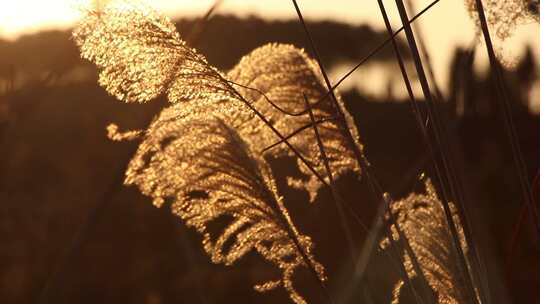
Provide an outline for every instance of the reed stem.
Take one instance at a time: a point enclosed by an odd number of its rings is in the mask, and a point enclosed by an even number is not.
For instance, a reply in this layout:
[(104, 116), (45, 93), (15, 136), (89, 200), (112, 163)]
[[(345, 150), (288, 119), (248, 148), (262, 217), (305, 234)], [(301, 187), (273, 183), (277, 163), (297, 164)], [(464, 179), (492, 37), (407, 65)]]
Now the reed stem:
[[(427, 107), (427, 113), (429, 118), (432, 123), (432, 128), (429, 129), (435, 142), (435, 147), (438, 148), (438, 154), (440, 154), (440, 161), (446, 173), (446, 181), (441, 174), (439, 177), (443, 191), (443, 207), (453, 241), (453, 246), (457, 253), (459, 261), (458, 268), (461, 272), (468, 298), (470, 298), (472, 303), (478, 303), (472, 275), (469, 270), (466, 257), (460, 242), (457, 226), (453, 218), (449, 203), (449, 197), (444, 185), (448, 185), (453, 198), (458, 199), (455, 188), (456, 187), (455, 178), (450, 167), (450, 159), (445, 150), (441, 121), (436, 109), (434, 108), (433, 99), (429, 85), (412, 28), (408, 21), (407, 11), (402, 0), (395, 0), (405, 31), (408, 43), (414, 60), (415, 66)], [(466, 237), (469, 247), (474, 248), (474, 244)], [(458, 204), (463, 209), (465, 207)], [(468, 228), (464, 227), (465, 231)]]

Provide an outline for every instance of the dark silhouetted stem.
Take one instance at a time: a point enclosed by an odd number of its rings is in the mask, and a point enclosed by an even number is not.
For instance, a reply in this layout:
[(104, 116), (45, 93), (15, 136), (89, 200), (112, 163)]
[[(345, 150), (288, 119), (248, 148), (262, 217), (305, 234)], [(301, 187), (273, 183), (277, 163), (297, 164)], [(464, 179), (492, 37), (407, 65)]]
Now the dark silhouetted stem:
[[(323, 118), (314, 122), (303, 126), (295, 130), (284, 137), (287, 140), (299, 134), (305, 130), (311, 128), (313, 124), (318, 125), (327, 122), (335, 120), (334, 118)], [(264, 148), (261, 152), (262, 153), (263, 153), (283, 143), (283, 142), (284, 141), (280, 140)]]
[(338, 211), (338, 214), (340, 218), (340, 222), (346, 238), (350, 255), (351, 262), (354, 267), (355, 261), (355, 250), (354, 241), (350, 230), (347, 225), (347, 218), (344, 209), (343, 202), (339, 199), (338, 192), (335, 186), (335, 183), (329, 161), (325, 150), (324, 145), (321, 139), (315, 119), (311, 106), (306, 96), (304, 95), (305, 104), (311, 121), (323, 163), (328, 177), (332, 195)]
[(528, 177), (527, 169), (524, 161), (515, 126), (511, 112), (510, 103), (503, 75), (494, 50), (484, 10), (483, 4), (481, 0), (476, 0), (475, 2), (482, 31), (485, 41), (486, 47), (490, 62), (492, 74), (492, 78), (496, 86), (499, 104), (502, 111), (504, 123), (512, 150), (513, 161), (516, 168), (524, 200), (528, 210), (531, 214), (530, 219), (535, 231), (535, 240), (538, 241), (540, 236), (540, 214), (533, 195), (531, 186)]
[[(341, 130), (349, 141), (352, 149), (356, 157), (357, 161), (361, 167), (364, 174), (366, 175), (373, 193), (385, 201), (387, 205), (391, 205), (391, 200), (390, 196), (384, 193), (378, 183), (369, 171), (369, 165), (359, 148), (355, 143), (355, 140), (347, 125), (347, 121), (338, 101), (334, 93), (334, 89), (331, 84), (326, 72), (315, 43), (308, 29), (296, 0), (292, 0), (296, 10), (299, 19), (303, 27), (322, 74), (330, 96), (333, 103), (334, 110), (341, 123)], [(419, 272), (420, 270), (419, 265), (415, 258), (415, 255), (407, 241), (406, 236), (400, 233), (401, 238), (400, 239), (399, 244), (404, 246), (405, 250), (409, 252), (411, 259)], [(412, 284), (410, 284), (417, 302), (423, 303)], [(389, 216), (392, 224), (399, 230), (397, 224), (393, 219), (393, 215), (391, 211)], [(410, 279), (404, 270), (404, 281), (410, 283)], [(386, 226), (391, 242), (392, 240), (392, 235), (387, 226)], [(399, 260), (402, 267), (403, 267), (403, 261)], [(389, 38), (393, 41), (393, 36)], [(398, 254), (399, 258), (402, 257)]]
[[(440, 119), (437, 112), (434, 108), (433, 99), (416, 42), (411, 26), (408, 22), (408, 16), (404, 4), (402, 0), (395, 0), (404, 27), (407, 39), (414, 61), (418, 76), (426, 102), (428, 115), (432, 122), (433, 137), (440, 154), (442, 166), (445, 170), (447, 179), (447, 183), (454, 198), (458, 198), (455, 191), (455, 185), (453, 181), (453, 176), (450, 169), (449, 158), (445, 151), (443, 143)], [(454, 247), (458, 255), (458, 267), (464, 280), (468, 298), (471, 299), (472, 303), (477, 303), (477, 299), (472, 276), (470, 273), (465, 254), (461, 246), (456, 224), (453, 218), (451, 209), (448, 202), (449, 196), (446, 194), (442, 200), (445, 214), (452, 237)], [(445, 180), (441, 179), (441, 186), (445, 194)], [(468, 239), (469, 248), (475, 246)]]
[[(424, 58), (424, 65), (427, 71), (427, 75), (428, 75), (435, 92), (437, 99), (441, 101), (443, 100), (441, 91), (437, 83), (433, 66), (430, 54), (422, 34), (421, 28), (420, 24), (414, 24), (413, 26), (416, 33), (417, 39), (421, 53)], [(415, 12), (415, 7), (413, 0), (406, 0), (409, 12)]]
[[(376, 47), (366, 56), (357, 64), (341, 77), (331, 88), (326, 95), (321, 98), (323, 100), (327, 98), (341, 83), (349, 77), (359, 68), (368, 61), (375, 55), (380, 51), (389, 43), (400, 33), (405, 29), (402, 27), (396, 31), (392, 36), (388, 38)], [(427, 6), (421, 11), (408, 21), (408, 24), (415, 21), (438, 3), (441, 1), (439, 0), (435, 0)]]

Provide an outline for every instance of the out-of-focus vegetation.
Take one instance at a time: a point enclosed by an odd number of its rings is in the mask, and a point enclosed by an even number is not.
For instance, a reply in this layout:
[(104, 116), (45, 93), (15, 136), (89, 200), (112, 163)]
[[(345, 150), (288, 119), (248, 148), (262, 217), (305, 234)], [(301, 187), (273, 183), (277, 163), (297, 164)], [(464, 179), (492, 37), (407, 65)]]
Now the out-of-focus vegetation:
[[(68, 32), (50, 32), (21, 38), (14, 42), (0, 42), (0, 160), (0, 295), (3, 303), (35, 303), (51, 271), (60, 263), (67, 263), (51, 292), (51, 303), (231, 303), (272, 303), (284, 301), (286, 295), (281, 291), (260, 296), (251, 289), (252, 283), (263, 281), (272, 275), (270, 268), (251, 255), (234, 268), (210, 265), (199, 244), (201, 239), (165, 210), (156, 209), (133, 188), (120, 187), (118, 182), (136, 147), (135, 143), (113, 143), (106, 138), (105, 126), (113, 121), (129, 129), (145, 128), (164, 104), (163, 100), (145, 105), (129, 105), (118, 102), (96, 85), (94, 68), (81, 60)], [(492, 287), (499, 296), (493, 303), (523, 303), (533, 299), (540, 281), (540, 261), (537, 250), (525, 240), (509, 251), (513, 227), (520, 215), (519, 189), (490, 80), (472, 71), (472, 55), (465, 50), (457, 50), (450, 70), (450, 94), (442, 107), (452, 131), (457, 163), (466, 178), (466, 192), (470, 197), (479, 246), (484, 250)], [(424, 145), (408, 103), (390, 98), (378, 100), (358, 92), (347, 92), (343, 98), (356, 120), (370, 160), (380, 181), (397, 197), (404, 197), (412, 187), (407, 178), (428, 161)], [(269, 22), (254, 18), (240, 20), (233, 17), (217, 16), (209, 22), (197, 47), (213, 65), (230, 69), (240, 56), (266, 42), (289, 42), (301, 47), (307, 44), (297, 21)], [(278, 179), (278, 187), (285, 196), (291, 213), (303, 215), (296, 224), (315, 240), (320, 261), (327, 267), (332, 292), (346, 293), (348, 265), (343, 265), (345, 236), (340, 233), (338, 220), (329, 189), (323, 189), (315, 205), (299, 204), (308, 200), (308, 194), (287, 188), (285, 179)], [(517, 128), (530, 179), (540, 167), (540, 118), (528, 112), (528, 93), (538, 72), (534, 58), (529, 52), (515, 71), (506, 73)], [(386, 36), (367, 27), (356, 27), (330, 22), (314, 23), (312, 29), (326, 64), (330, 67), (343, 61), (357, 61)], [(383, 256), (375, 256), (368, 269), (367, 279), (375, 303), (389, 303), (394, 271)], [(354, 178), (344, 177), (337, 184), (365, 223), (371, 223), (378, 201), (370, 195), (364, 180), (359, 188)], [(66, 258), (65, 253), (75, 233), (99, 204), (104, 210), (75, 256)], [(177, 22), (180, 33), (188, 33), (194, 23), (192, 19)], [(287, 172), (291, 161), (284, 160), (271, 163), (278, 172)], [(381, 62), (393, 59), (388, 47), (374, 59)], [(359, 229), (355, 235), (359, 244), (365, 236)], [(529, 237), (526, 229), (520, 236), (524, 240)]]

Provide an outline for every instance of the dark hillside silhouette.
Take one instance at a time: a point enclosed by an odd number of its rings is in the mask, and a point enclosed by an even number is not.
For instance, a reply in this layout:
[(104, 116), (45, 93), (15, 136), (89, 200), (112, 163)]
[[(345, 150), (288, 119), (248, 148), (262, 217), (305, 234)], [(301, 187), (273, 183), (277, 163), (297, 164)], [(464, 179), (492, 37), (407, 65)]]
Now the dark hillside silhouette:
[[(157, 209), (134, 188), (116, 187), (115, 178), (122, 173), (138, 143), (113, 143), (106, 138), (105, 126), (112, 121), (127, 129), (145, 128), (165, 104), (162, 99), (143, 105), (122, 103), (109, 96), (96, 83), (94, 67), (81, 60), (68, 32), (48, 32), (21, 38), (14, 42), (0, 41), (0, 144), (0, 298), (2, 303), (36, 303), (49, 275), (65, 258), (66, 249), (89, 214), (101, 203), (106, 202), (102, 216), (98, 217), (75, 255), (70, 258), (50, 289), (48, 303), (149, 303), (281, 303), (287, 299), (282, 290), (261, 295), (252, 290), (251, 285), (265, 280), (275, 273), (253, 254), (233, 268), (210, 264), (200, 245), (200, 238), (169, 213), (168, 207)], [(466, 189), (482, 250), (486, 258), (491, 287), (498, 296), (492, 303), (525, 303), (537, 297), (537, 288), (540, 284), (540, 252), (530, 244), (526, 222), (510, 263), (506, 265), (512, 231), (520, 213), (519, 188), (511, 162), (511, 156), (493, 94), (492, 82), (474, 73), (470, 52), (456, 49), (450, 72), (450, 94), (440, 106), (453, 137), (457, 162), (467, 184)], [(414, 178), (421, 166), (431, 170), (422, 138), (409, 104), (403, 100), (380, 100), (352, 90), (342, 95), (355, 119), (375, 174), (396, 199), (403, 196), (414, 186)], [(286, 42), (305, 47), (304, 35), (297, 21), (270, 22), (256, 18), (240, 19), (228, 16), (216, 16), (207, 25), (197, 47), (213, 65), (228, 69), (246, 52), (266, 42)], [(338, 219), (329, 189), (323, 189), (317, 202), (309, 207), (307, 193), (287, 188), (284, 180), (278, 180), (278, 185), (287, 199), (285, 203), (292, 213), (303, 215), (296, 224), (316, 241), (318, 258), (327, 266), (330, 291), (342, 294), (351, 267), (343, 266), (345, 237), (340, 234)], [(540, 117), (528, 112), (528, 92), (537, 74), (536, 60), (529, 52), (518, 70), (505, 74), (513, 103), (512, 109), (531, 182), (540, 167)], [(332, 66), (341, 61), (357, 61), (386, 37), (366, 26), (355, 27), (333, 22), (317, 22), (310, 24), (326, 65)], [(371, 225), (378, 201), (370, 195), (366, 181), (348, 176), (339, 180), (337, 185), (365, 223)], [(374, 303), (389, 303), (395, 271), (383, 254), (376, 254), (368, 267), (367, 280)], [(183, 19), (177, 23), (181, 33), (189, 32), (195, 21)], [(286, 159), (271, 163), (279, 172), (288, 170), (291, 160)], [(393, 60), (391, 48), (385, 48), (374, 60)], [(362, 291), (352, 287), (351, 304), (363, 301)], [(83, 80), (63, 81), (78, 74), (77, 68), (87, 74)], [(355, 232), (355, 241), (362, 242), (366, 235), (359, 227)]]
[[(296, 21), (267, 21), (254, 16), (244, 19), (232, 16), (217, 15), (213, 17), (204, 27), (202, 35), (209, 38), (198, 39), (197, 47), (213, 65), (219, 68), (228, 69), (232, 67), (241, 56), (261, 45), (272, 42), (290, 43), (302, 48), (307, 46), (300, 24)], [(88, 63), (80, 60), (78, 51), (73, 43), (70, 31), (49, 31), (40, 33), (23, 36), (12, 42), (0, 39), (0, 82), (9, 83), (14, 77), (15, 81), (41, 79), (49, 75), (70, 77), (75, 69), (80, 66), (92, 68)], [(364, 57), (373, 46), (382, 42), (386, 37), (384, 32), (377, 32), (367, 25), (355, 26), (337, 22), (324, 21), (310, 23), (314, 36), (320, 45), (320, 51), (325, 63), (330, 66), (341, 61), (352, 62), (358, 61)], [(197, 24), (198, 19), (181, 19), (176, 22), (178, 30), (183, 37), (187, 37), (193, 26)], [(373, 61), (381, 61), (389, 59), (392, 54), (388, 48), (374, 56)], [(240, 32), (242, 39), (237, 39)], [(233, 39), (236, 43), (230, 43)]]

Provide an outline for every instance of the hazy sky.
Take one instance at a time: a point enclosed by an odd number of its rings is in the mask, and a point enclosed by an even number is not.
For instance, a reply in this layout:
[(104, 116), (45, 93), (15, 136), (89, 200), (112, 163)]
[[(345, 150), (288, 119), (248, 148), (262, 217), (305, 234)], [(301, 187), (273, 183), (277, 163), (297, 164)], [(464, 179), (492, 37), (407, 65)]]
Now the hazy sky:
[[(30, 32), (45, 28), (68, 27), (78, 18), (77, 7), (85, 0), (12, 0), (3, 2), (0, 12), (0, 37), (15, 37), (21, 33)], [(372, 24), (381, 26), (380, 15), (376, 1), (360, 0), (300, 0), (299, 3), (307, 18), (324, 19), (333, 19), (358, 24), (366, 22)], [(462, 34), (470, 29), (471, 25), (465, 12), (461, 0), (442, 0), (423, 21), (436, 26), (441, 36), (450, 34), (452, 39), (458, 33)], [(270, 18), (296, 18), (294, 10), (290, 0), (225, 0), (220, 8), (219, 12), (235, 13), (240, 15), (255, 14)], [(149, 2), (153, 6), (171, 17), (185, 15), (201, 15), (215, 0), (154, 0)], [(392, 1), (385, 1), (396, 25), (398, 18)], [(427, 5), (432, 0), (415, 0), (417, 8)]]
[[(434, 63), (435, 71), (442, 71), (436, 74), (438, 79), (443, 85), (446, 81), (446, 69), (451, 58), (451, 52), (457, 45), (470, 46), (474, 39), (474, 26), (467, 13), (462, 0), (442, 0), (436, 6), (421, 19), (419, 23)], [(21, 34), (33, 32), (47, 28), (66, 28), (72, 25), (78, 18), (78, 8), (84, 0), (6, 0), (2, 5), (0, 11), (0, 37), (12, 39)], [(307, 19), (331, 19), (356, 24), (367, 23), (379, 29), (384, 29), (376, 0), (297, 0)], [(217, 12), (224, 13), (234, 13), (238, 15), (244, 15), (255, 14), (262, 17), (271, 18), (296, 18), (294, 8), (290, 0), (225, 0)], [(211, 6), (214, 0), (154, 0), (147, 2), (170, 17), (201, 15)], [(534, 38), (534, 34), (538, 33), (540, 26), (536, 25), (523, 26), (514, 39), (506, 43), (513, 46), (509, 49), (516, 54), (521, 53), (525, 40), (534, 43), (536, 53), (540, 56), (540, 40)], [(399, 19), (393, 0), (385, 0), (394, 28), (398, 27)], [(420, 10), (433, 0), (414, 0), (416, 9)]]

